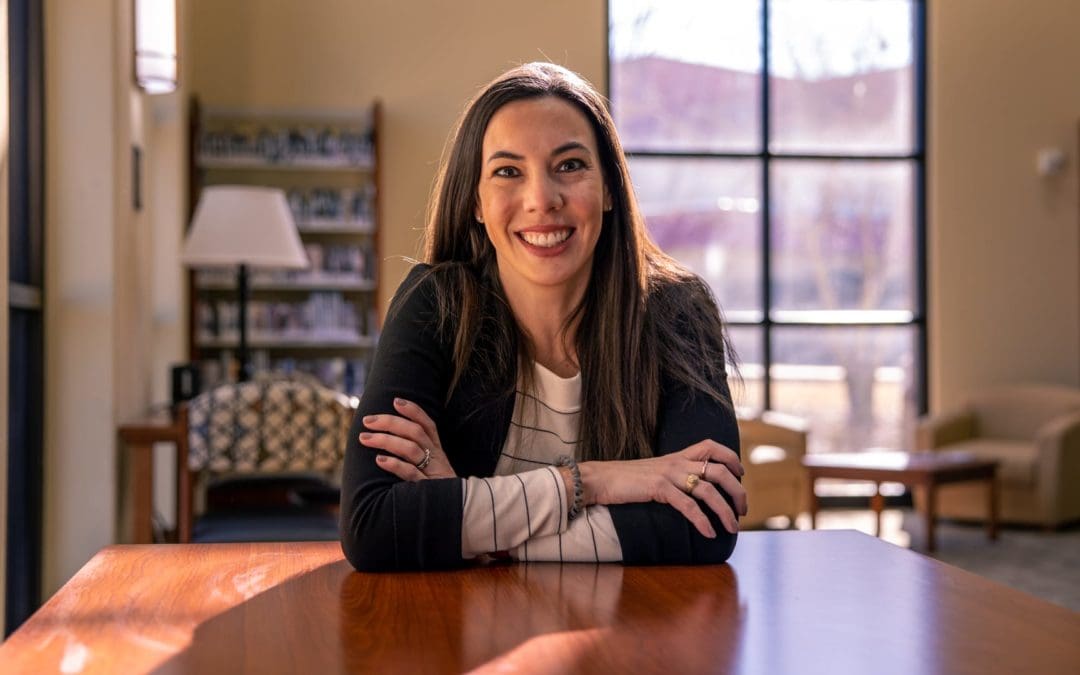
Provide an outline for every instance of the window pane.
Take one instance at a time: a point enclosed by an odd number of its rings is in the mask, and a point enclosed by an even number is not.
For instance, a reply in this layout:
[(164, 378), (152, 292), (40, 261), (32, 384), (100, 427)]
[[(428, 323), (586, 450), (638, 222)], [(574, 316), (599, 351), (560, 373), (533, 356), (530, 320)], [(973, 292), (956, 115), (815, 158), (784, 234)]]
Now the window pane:
[(771, 164), (773, 269), (772, 274), (773, 320), (782, 321), (848, 322), (855, 321), (910, 322), (916, 307), (913, 202), (913, 163), (906, 161), (822, 161), (776, 160)]
[(748, 326), (727, 326), (735, 350), (739, 377), (735, 377), (735, 373), (729, 370), (729, 386), (735, 406), (739, 409), (739, 415), (751, 416), (759, 413), (764, 409), (763, 366), (763, 331), (760, 327)]
[(754, 160), (678, 159), (674, 160), (637, 157), (630, 162), (634, 186), (651, 235), (661, 248), (703, 278), (711, 287), (728, 320), (737, 321), (758, 321), (762, 318), (760, 283), (760, 162)]
[(770, 150), (774, 152), (887, 153), (912, 153), (914, 134), (913, 36), (914, 14), (913, 0), (774, 0), (770, 5), (770, 101), (771, 113)]
[(876, 447), (910, 450), (918, 408), (916, 404), (919, 387), (916, 378), (918, 358), (915, 326), (893, 327), (775, 327), (773, 331), (773, 364), (770, 369), (773, 408), (807, 418), (811, 423), (810, 452), (851, 452)]
[(759, 151), (761, 147), (759, 110), (761, 86), (761, 8), (759, 0), (611, 0), (610, 5), (610, 95), (614, 115), (625, 149), (632, 151)]

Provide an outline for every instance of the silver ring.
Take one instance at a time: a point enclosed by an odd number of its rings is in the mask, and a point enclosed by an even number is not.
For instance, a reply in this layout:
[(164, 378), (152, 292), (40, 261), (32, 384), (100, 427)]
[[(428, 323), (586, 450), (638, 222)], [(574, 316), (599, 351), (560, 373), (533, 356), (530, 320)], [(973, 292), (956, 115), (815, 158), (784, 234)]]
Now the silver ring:
[(426, 448), (423, 448), (424, 452), (424, 458), (420, 462), (415, 465), (417, 469), (423, 471), (430, 462), (432, 453), (430, 449)]
[(701, 469), (700, 475), (702, 479), (706, 478), (706, 473), (709, 462), (707, 458), (703, 464), (702, 471)]

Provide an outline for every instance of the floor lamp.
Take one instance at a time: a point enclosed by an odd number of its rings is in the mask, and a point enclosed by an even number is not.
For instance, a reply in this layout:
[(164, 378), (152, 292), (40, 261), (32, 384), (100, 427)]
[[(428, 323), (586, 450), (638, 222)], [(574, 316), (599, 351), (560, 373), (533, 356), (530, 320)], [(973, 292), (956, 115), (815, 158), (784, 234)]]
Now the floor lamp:
[(284, 193), (281, 189), (257, 186), (220, 185), (203, 188), (181, 255), (181, 262), (189, 267), (236, 267), (237, 273), (240, 381), (246, 381), (251, 377), (247, 338), (248, 271), (250, 267), (305, 269), (309, 264)]

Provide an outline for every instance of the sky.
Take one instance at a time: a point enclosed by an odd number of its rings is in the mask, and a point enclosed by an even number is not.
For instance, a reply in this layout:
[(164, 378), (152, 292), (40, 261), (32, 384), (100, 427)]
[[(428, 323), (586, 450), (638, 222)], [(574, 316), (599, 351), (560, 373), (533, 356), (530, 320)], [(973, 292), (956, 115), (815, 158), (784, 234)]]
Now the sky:
[[(849, 75), (865, 70), (903, 67), (912, 61), (913, 0), (771, 0), (771, 69), (774, 75), (811, 79)], [(761, 0), (610, 0), (611, 50), (615, 60), (650, 55), (750, 72), (759, 72), (761, 65)]]

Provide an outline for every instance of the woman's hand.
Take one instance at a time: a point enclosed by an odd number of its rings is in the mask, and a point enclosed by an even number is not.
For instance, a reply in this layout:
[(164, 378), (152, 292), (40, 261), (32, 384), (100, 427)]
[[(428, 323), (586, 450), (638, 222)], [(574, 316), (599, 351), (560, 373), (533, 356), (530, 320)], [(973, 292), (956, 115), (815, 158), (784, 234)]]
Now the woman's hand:
[(735, 451), (707, 438), (676, 453), (644, 459), (621, 461), (593, 461), (580, 463), (585, 504), (615, 504), (653, 501), (670, 504), (685, 516), (703, 536), (714, 538), (716, 533), (695, 498), (701, 500), (719, 516), (726, 530), (732, 533), (738, 532), (738, 517), (719, 492), (718, 487), (732, 497), (739, 514), (745, 515), (747, 511), (747, 494), (738, 480), (745, 472)]
[[(359, 440), (363, 445), (384, 450), (392, 455), (377, 455), (376, 460), (379, 467), (407, 481), (416, 481), (431, 478), (442, 478), (457, 477), (443, 450), (436, 426), (429, 416), (417, 404), (396, 397), (393, 404), (400, 415), (389, 414), (367, 415), (363, 420), (365, 427), (371, 430), (360, 433)], [(425, 462), (426, 450), (430, 453), (430, 459), (422, 470), (419, 466)]]

